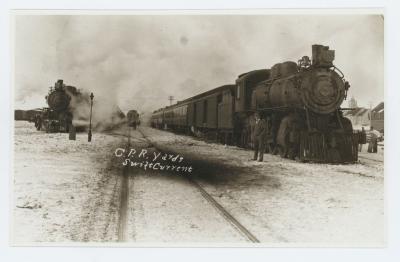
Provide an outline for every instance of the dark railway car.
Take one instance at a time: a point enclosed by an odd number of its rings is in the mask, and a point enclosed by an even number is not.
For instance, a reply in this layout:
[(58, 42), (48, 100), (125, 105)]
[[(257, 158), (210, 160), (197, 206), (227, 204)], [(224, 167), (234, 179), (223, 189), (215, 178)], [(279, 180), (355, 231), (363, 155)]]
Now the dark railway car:
[(164, 107), (153, 112), (152, 115), (150, 119), (150, 123), (153, 128), (157, 128), (160, 129), (164, 128)]
[(187, 131), (188, 123), (187, 125), (188, 118), (187, 120), (188, 104), (185, 102), (179, 102), (175, 105), (171, 106), (165, 108), (162, 112), (158, 112), (158, 114), (159, 120), (158, 118), (159, 125), (163, 126), (163, 128), (178, 131), (184, 132)]
[(14, 113), (14, 120), (20, 121), (21, 120), (27, 120), (26, 114), (25, 110), (15, 110)]
[(203, 136), (212, 137), (220, 140), (233, 139), (234, 113), (233, 115), (234, 105), (234, 95), (235, 85), (226, 85), (222, 86), (177, 103), (177, 104), (155, 111), (152, 116), (151, 121), (151, 127), (170, 129), (176, 131), (195, 134), (199, 136)]
[(40, 115), (42, 111), (41, 109), (35, 109), (31, 110), (15, 110), (14, 113), (14, 119), (18, 121), (25, 121), (34, 122), (35, 120), (36, 115)]
[(232, 93), (234, 90), (234, 85), (224, 85), (196, 96), (189, 100), (188, 104), (189, 112), (189, 118), (188, 125), (192, 132), (199, 132), (209, 136), (220, 136), (220, 133), (224, 131), (223, 127), (229, 129), (228, 133), (232, 133), (231, 125), (234, 119), (229, 119), (229, 114), (232, 109), (229, 105), (232, 105)]
[(257, 112), (268, 121), (272, 137), (268, 142), (271, 153), (279, 153), (283, 157), (297, 158), (302, 161), (345, 163), (358, 161), (357, 140), (358, 134), (353, 133), (353, 129), (350, 121), (342, 115), (340, 105), (346, 97), (349, 85), (341, 71), (333, 65), (334, 51), (325, 46), (319, 45), (312, 45), (312, 60), (305, 56), (296, 63), (290, 61), (276, 64), (270, 69), (260, 69), (239, 75), (235, 85), (227, 85), (216, 88), (173, 105), (154, 112), (151, 120), (152, 126), (158, 128), (162, 127), (174, 130), (185, 130), (195, 134), (214, 135), (218, 141), (243, 147), (252, 147), (252, 131), (255, 125), (254, 114)]
[(139, 113), (135, 110), (129, 110), (127, 114), (127, 118), (128, 126), (133, 127), (135, 130), (140, 124), (140, 118)]

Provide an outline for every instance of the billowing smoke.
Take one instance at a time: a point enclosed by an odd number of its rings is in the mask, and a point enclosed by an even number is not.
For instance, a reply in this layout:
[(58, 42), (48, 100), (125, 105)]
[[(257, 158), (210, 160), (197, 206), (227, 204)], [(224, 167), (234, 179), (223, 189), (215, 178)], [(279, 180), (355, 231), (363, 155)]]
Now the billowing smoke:
[[(370, 100), (375, 104), (383, 100), (383, 19), (379, 16), (350, 15), (336, 16), (222, 16), (218, 15), (198, 16), (17, 16), (16, 21), (16, 106), (23, 105), (22, 101), (31, 100), (46, 94), (48, 86), (52, 85), (57, 79), (63, 79), (66, 84), (73, 85), (86, 92), (94, 92), (93, 119), (98, 123), (107, 121), (117, 105), (125, 112), (132, 109), (147, 113), (169, 104), (168, 97), (173, 96), (174, 102), (221, 85), (234, 83), (239, 74), (256, 69), (271, 67), (275, 63), (290, 60), (296, 61), (305, 54), (311, 56), (311, 45), (317, 43), (327, 45), (336, 50), (335, 64), (345, 73), (346, 78), (351, 84), (350, 95), (355, 95), (359, 105), (367, 105)], [(88, 108), (78, 109), (79, 114), (86, 115)], [(44, 99), (37, 103), (44, 106)]]
[[(126, 121), (125, 115), (117, 105), (106, 99), (101, 98), (101, 103), (93, 103), (92, 112), (92, 117), (91, 121), (93, 129), (97, 131), (102, 131), (111, 129), (116, 127), (122, 124)], [(90, 118), (91, 101), (90, 94), (86, 92), (81, 92), (77, 95), (76, 93), (70, 93), (67, 89), (67, 93), (71, 96), (69, 107), (72, 112), (73, 116), (73, 120), (72, 121), (74, 126), (87, 128), (89, 126)]]

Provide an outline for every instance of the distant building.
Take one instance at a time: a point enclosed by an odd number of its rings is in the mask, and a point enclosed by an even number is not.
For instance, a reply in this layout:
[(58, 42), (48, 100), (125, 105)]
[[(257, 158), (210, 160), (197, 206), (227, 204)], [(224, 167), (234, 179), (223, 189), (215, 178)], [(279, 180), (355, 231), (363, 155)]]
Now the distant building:
[(371, 122), (370, 120), (370, 116), (369, 109), (360, 107), (358, 107), (344, 113), (345, 118), (346, 117), (349, 118), (352, 123), (353, 127), (356, 129), (361, 129), (362, 126), (369, 126)]
[(351, 108), (356, 108), (358, 107), (356, 99), (352, 96), (348, 103), (348, 107)]
[(380, 102), (376, 107), (371, 110), (371, 126), (375, 127), (373, 128), (375, 129), (382, 133), (384, 133), (384, 102)]

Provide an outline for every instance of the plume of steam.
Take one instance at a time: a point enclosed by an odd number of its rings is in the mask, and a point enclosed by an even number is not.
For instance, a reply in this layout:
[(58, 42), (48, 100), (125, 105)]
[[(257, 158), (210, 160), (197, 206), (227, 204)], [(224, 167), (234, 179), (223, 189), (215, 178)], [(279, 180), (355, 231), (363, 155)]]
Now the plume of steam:
[[(95, 94), (93, 113), (93, 120), (100, 123), (106, 120), (114, 110), (114, 105), (119, 105), (124, 112), (134, 108), (140, 112), (149, 112), (168, 104), (168, 96), (173, 95), (178, 101), (198, 93), (226, 84), (234, 83), (238, 75), (255, 69), (268, 68), (276, 63), (290, 60), (295, 61), (304, 55), (311, 55), (311, 45), (316, 43), (328, 45), (336, 51), (335, 63), (345, 74), (352, 86), (349, 95), (354, 95), (360, 104), (369, 102), (372, 96), (378, 100), (383, 100), (383, 22), (380, 16), (366, 15), (299, 16), (253, 15), (249, 16), (231, 15), (173, 16), (164, 15), (152, 16), (81, 16), (17, 16), (16, 26), (16, 101), (22, 101), (33, 94), (45, 94), (46, 87), (56, 79), (63, 79), (79, 88)], [(87, 115), (86, 108), (77, 108), (77, 115)]]
[[(125, 117), (119, 107), (111, 101), (103, 97), (99, 97), (98, 99), (94, 100), (92, 111), (92, 126), (94, 130), (98, 131), (102, 131), (110, 129), (120, 125), (125, 121)], [(90, 115), (90, 98), (88, 92), (84, 92), (76, 96), (70, 94), (72, 98), (69, 107), (72, 112), (73, 118), (72, 122), (74, 126), (85, 127), (89, 127)]]

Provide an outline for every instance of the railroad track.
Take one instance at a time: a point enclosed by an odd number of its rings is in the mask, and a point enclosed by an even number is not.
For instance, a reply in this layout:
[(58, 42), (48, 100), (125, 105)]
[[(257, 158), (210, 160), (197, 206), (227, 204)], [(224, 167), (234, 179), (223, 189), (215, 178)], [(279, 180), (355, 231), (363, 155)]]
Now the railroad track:
[(229, 222), (236, 230), (244, 236), (251, 242), (255, 243), (259, 243), (260, 241), (244, 226), (234, 217), (222, 206), (199, 184), (191, 178), (187, 178), (200, 192), (203, 197), (223, 216), (225, 220)]
[[(121, 190), (119, 208), (118, 231), (118, 242), (125, 242), (127, 239), (126, 233), (127, 231), (127, 222), (128, 204), (129, 194), (128, 196), (129, 190), (129, 176), (131, 169), (130, 171), (129, 165), (126, 165), (123, 169), (123, 171), (121, 183)], [(131, 128), (128, 128), (127, 133), (126, 135), (121, 135), (128, 138), (127, 147), (126, 153), (127, 151), (128, 153), (131, 143)]]
[[(189, 176), (184, 176), (193, 186), (197, 188), (203, 198), (214, 208), (215, 208), (222, 217), (238, 232), (243, 236), (250, 242), (257, 243), (261, 243), (254, 234), (253, 234), (242, 224), (226, 209), (213, 197), (197, 182)], [(137, 129), (148, 143), (150, 145), (160, 151), (155, 144), (151, 142), (143, 132), (139, 129)]]

